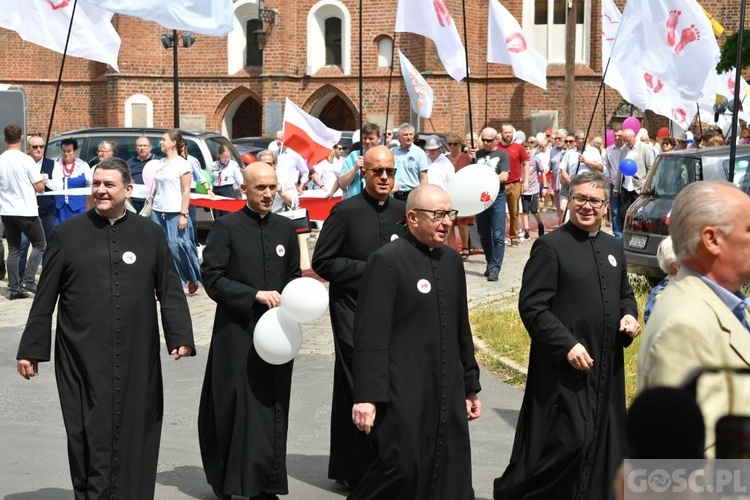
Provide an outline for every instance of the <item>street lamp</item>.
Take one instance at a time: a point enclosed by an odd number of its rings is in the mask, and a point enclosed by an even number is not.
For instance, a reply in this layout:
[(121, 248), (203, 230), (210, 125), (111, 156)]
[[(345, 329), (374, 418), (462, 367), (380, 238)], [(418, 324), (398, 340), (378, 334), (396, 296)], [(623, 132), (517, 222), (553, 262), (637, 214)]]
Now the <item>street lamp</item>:
[(265, 29), (265, 24), (269, 24), (269, 32), (271, 26), (275, 25), (277, 13), (274, 9), (266, 9), (262, 0), (260, 0), (258, 10), (258, 18), (260, 22), (260, 27), (253, 32), (258, 50), (264, 51), (266, 46), (268, 33)]
[(195, 40), (191, 33), (184, 33), (180, 36), (176, 30), (173, 30), (172, 34), (163, 34), (161, 37), (161, 42), (165, 49), (173, 49), (173, 90), (174, 94), (173, 111), (174, 128), (179, 128), (179, 96), (178, 61), (178, 41), (181, 37), (183, 47), (188, 48), (192, 46)]

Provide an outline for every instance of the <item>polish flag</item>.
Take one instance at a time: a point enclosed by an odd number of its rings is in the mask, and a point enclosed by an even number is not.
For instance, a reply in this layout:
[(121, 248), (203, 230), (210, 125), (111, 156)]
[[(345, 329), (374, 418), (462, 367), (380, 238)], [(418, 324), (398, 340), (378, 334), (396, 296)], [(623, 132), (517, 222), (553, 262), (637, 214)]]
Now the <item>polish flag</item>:
[(303, 157), (309, 165), (316, 165), (328, 156), (341, 137), (341, 132), (326, 127), (321, 121), (305, 112), (287, 98), (285, 104), (283, 130), (285, 145)]
[(628, 73), (645, 73), (675, 88), (683, 98), (695, 102), (705, 95), (704, 89), (709, 75), (719, 60), (720, 51), (709, 20), (696, 0), (628, 0), (621, 20), (617, 38), (611, 53), (612, 63), (628, 69)]
[(79, 2), (73, 16), (74, 0), (18, 0), (5, 2), (0, 11), (0, 27), (17, 32), (22, 39), (63, 54), (72, 16), (73, 21), (67, 54), (104, 63), (119, 71), (117, 62), (121, 41), (118, 34), (111, 23), (112, 13), (87, 3)]
[(430, 118), (434, 101), (434, 92), (426, 81), (415, 67), (411, 63), (399, 49), (399, 57), (402, 75), (405, 81), (406, 88), (409, 95), (413, 111), (423, 118)]
[(81, 0), (115, 13), (131, 16), (158, 23), (165, 28), (190, 31), (220, 37), (227, 35), (233, 28), (234, 10), (232, 0), (127, 0)]
[(463, 80), (467, 74), (467, 64), (465, 50), (454, 21), (443, 0), (398, 0), (395, 31), (415, 33), (430, 39), (434, 42), (440, 59), (449, 75), (457, 81)]
[(487, 62), (511, 65), (515, 76), (520, 79), (533, 84), (543, 89), (547, 88), (546, 76), (547, 60), (530, 46), (518, 22), (504, 6), (497, 0), (489, 1)]

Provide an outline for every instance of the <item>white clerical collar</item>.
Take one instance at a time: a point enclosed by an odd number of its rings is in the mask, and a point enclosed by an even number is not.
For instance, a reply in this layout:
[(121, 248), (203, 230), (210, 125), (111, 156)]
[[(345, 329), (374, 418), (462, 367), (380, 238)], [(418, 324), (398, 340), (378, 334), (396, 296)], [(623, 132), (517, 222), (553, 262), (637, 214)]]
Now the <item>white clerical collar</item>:
[(247, 208), (254, 213), (255, 213), (262, 219), (270, 213), (271, 212), (267, 212), (263, 214), (262, 214), (256, 211), (249, 206), (249, 204), (246, 204)]
[(96, 213), (102, 217), (105, 218), (109, 221), (110, 225), (114, 225), (117, 221), (123, 218), (126, 214), (127, 210), (124, 210), (123, 214), (119, 217), (114, 219), (108, 218), (99, 212), (98, 209), (95, 209)]
[(592, 238), (597, 236), (599, 232), (599, 230), (593, 232), (589, 232), (589, 237)]

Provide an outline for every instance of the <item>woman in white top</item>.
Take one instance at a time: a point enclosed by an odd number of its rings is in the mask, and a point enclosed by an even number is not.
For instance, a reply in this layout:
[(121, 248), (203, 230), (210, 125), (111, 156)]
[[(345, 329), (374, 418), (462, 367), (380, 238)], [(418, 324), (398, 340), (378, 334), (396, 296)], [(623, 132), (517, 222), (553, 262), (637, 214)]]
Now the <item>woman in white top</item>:
[(186, 145), (179, 130), (172, 128), (161, 137), (161, 149), (166, 158), (160, 159), (154, 175), (152, 220), (163, 227), (177, 269), (183, 282), (187, 284), (189, 293), (195, 293), (201, 280), (200, 268), (196, 246), (192, 239), (192, 223), (189, 217), (188, 209), (190, 200), (191, 168), (186, 158), (187, 154)]
[(343, 145), (339, 143), (335, 145), (329, 156), (314, 167), (314, 173), (310, 173), (311, 184), (309, 189), (323, 189), (329, 191), (332, 189), (338, 179), (344, 162), (343, 151)]
[[(243, 183), (243, 175), (236, 161), (233, 160), (231, 152), (228, 146), (221, 144), (218, 149), (218, 159), (211, 168), (212, 190), (215, 195), (231, 198), (237, 198), (236, 194), (239, 188)], [(214, 218), (217, 218), (231, 212), (229, 212), (212, 209)]]

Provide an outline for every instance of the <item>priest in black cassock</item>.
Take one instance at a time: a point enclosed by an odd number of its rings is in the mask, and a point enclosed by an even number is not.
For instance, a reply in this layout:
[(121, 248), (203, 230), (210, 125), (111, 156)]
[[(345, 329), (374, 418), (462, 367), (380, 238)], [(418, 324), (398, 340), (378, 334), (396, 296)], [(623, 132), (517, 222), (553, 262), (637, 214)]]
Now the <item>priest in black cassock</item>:
[(356, 307), (353, 366), (355, 403), (352, 410), (353, 423), (374, 441), (377, 457), (348, 498), (352, 500), (366, 499), (395, 500), (434, 499), (473, 500), (470, 441), (468, 421), (479, 417), (482, 408), (476, 393), (480, 391), (479, 374), (468, 317), (465, 276), (461, 256), (445, 243), (456, 216), (447, 193), (435, 185), (424, 185), (412, 190), (407, 201), (408, 234), (380, 248), (368, 259)]
[(570, 185), (570, 222), (536, 241), (524, 270), (519, 299), (519, 312), (531, 339), (530, 357), (526, 387), (509, 464), (505, 472), (494, 484), (494, 498), (499, 500), (530, 499), (580, 499), (601, 500), (613, 497), (612, 484), (615, 473), (624, 457), (625, 429), (625, 392), (623, 351), (640, 332), (635, 299), (627, 277), (627, 268), (621, 241), (600, 230), (601, 220), (607, 209), (609, 185), (603, 173), (587, 172), (574, 177)]
[(167, 349), (177, 359), (195, 354), (189, 308), (164, 233), (158, 225), (126, 210), (125, 204), (132, 191), (130, 169), (122, 159), (109, 158), (98, 165), (93, 178), (94, 209), (61, 223), (53, 232), (44, 259), (44, 267), (17, 355), (19, 373), (27, 379), (38, 375), (38, 362), (50, 360), (52, 314), (57, 304), (58, 310), (55, 343), (55, 372), (68, 442), (69, 465), (76, 499), (112, 498), (149, 499), (154, 497), (163, 405), (162, 380), (159, 352), (160, 342), (156, 304), (158, 300)]
[(394, 157), (389, 148), (377, 145), (365, 153), (363, 173), (366, 187), (361, 195), (354, 196), (335, 205), (325, 223), (316, 243), (312, 264), (314, 271), (329, 282), (330, 301), (329, 306), (336, 353), (333, 386), (328, 477), (352, 486), (360, 480), (374, 458), (372, 448), (365, 435), (354, 426), (351, 416), (352, 402), (352, 361), (354, 337), (353, 329), (357, 298), (368, 257), (381, 246), (403, 235), (403, 222), (406, 210), (404, 202), (390, 197), (395, 181)]
[(219, 498), (228, 499), (235, 495), (261, 500), (275, 499), (277, 494), (287, 494), (286, 445), (293, 361), (279, 366), (268, 364), (259, 357), (253, 345), (253, 332), (258, 319), (269, 309), (281, 304), (281, 292), (288, 282), (301, 276), (297, 233), (291, 220), (270, 212), (277, 189), (277, 178), (274, 168), (260, 161), (245, 168), (241, 189), (247, 197), (247, 205), (241, 210), (218, 219), (210, 231), (203, 255), (203, 283), (207, 293), (217, 304), (211, 344), (201, 397), (198, 421), (199, 441), (207, 480)]

